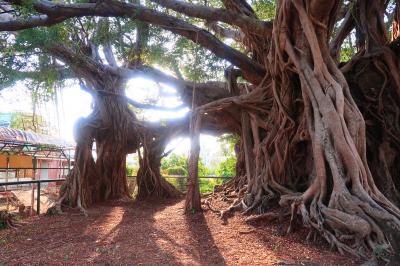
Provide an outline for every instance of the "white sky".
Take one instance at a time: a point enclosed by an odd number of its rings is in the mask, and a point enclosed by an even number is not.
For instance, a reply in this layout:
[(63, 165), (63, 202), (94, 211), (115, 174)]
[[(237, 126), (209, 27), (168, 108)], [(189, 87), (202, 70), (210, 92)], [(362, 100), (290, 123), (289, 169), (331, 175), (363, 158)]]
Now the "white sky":
[[(43, 116), (44, 119), (54, 125), (58, 130), (59, 137), (71, 142), (73, 142), (73, 127), (75, 122), (78, 118), (87, 116), (91, 111), (91, 104), (92, 100), (90, 94), (80, 89), (79, 85), (71, 81), (67, 81), (64, 88), (60, 89), (58, 108), (53, 102), (41, 103), (39, 107), (38, 114)], [(156, 105), (168, 107), (173, 107), (182, 104), (177, 97), (173, 95), (177, 91), (173, 88), (162, 85), (162, 89), (158, 89), (157, 84), (152, 81), (142, 78), (136, 78), (128, 82), (126, 92), (127, 96), (139, 102), (149, 102)], [(30, 93), (21, 82), (15, 86), (0, 91), (0, 112), (21, 112), (32, 113), (32, 102)], [(222, 152), (219, 144), (214, 136), (202, 135), (200, 140), (201, 144), (201, 152), (200, 156), (205, 159), (207, 166), (213, 160), (218, 160)], [(141, 115), (152, 121), (177, 118), (184, 116), (187, 112), (189, 108), (185, 108), (176, 112), (172, 112), (149, 110), (144, 110)], [(183, 154), (188, 154), (190, 147), (190, 140), (187, 138), (179, 138), (171, 141), (167, 147), (167, 150), (174, 148), (174, 153)], [(161, 98), (156, 102), (150, 102), (152, 98)], [(163, 97), (157, 97), (160, 93)]]

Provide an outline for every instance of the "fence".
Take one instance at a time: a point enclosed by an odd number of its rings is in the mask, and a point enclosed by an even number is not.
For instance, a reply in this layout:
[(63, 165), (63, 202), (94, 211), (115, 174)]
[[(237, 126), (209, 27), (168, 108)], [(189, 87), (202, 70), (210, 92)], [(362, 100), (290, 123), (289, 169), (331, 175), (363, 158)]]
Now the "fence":
[[(48, 179), (44, 180), (34, 180), (18, 181), (4, 182), (0, 182), (0, 188), (5, 187), (6, 189), (0, 192), (6, 195), (8, 201), (9, 194), (12, 190), (8, 190), (8, 187), (17, 186), (27, 185), (31, 185), (32, 191), (32, 204), (34, 201), (34, 191), (36, 185), (36, 213), (40, 215), (41, 203), (41, 194), (42, 184), (46, 183), (57, 183), (64, 182), (66, 179)], [(199, 176), (200, 185), (200, 189), (201, 193), (206, 193), (213, 189), (214, 186), (220, 184), (233, 177), (209, 176)], [(179, 191), (185, 191), (186, 185), (187, 176), (179, 176), (175, 175), (173, 176), (162, 176), (166, 179), (176, 187)], [(202, 182), (203, 179), (208, 180), (220, 180), (217, 182)], [(137, 176), (128, 176), (128, 180), (137, 178)]]
[[(234, 177), (227, 176), (229, 177), (219, 176), (199, 176), (199, 183), (200, 191), (201, 193), (205, 193), (212, 192), (215, 185), (220, 185), (224, 182)], [(162, 177), (164, 178), (173, 185), (179, 190), (183, 192), (185, 192), (187, 187), (186, 188), (187, 182), (187, 176), (175, 175), (170, 175), (166, 176), (166, 175)], [(128, 176), (128, 178), (133, 179), (137, 178), (136, 177), (136, 176)]]
[[(46, 183), (60, 182), (64, 182), (66, 180), (64, 179), (49, 179), (47, 180), (30, 180), (24, 181), (4, 182), (0, 182), (0, 187), (4, 186), (6, 188), (10, 186), (31, 185), (32, 187), (32, 199), (34, 199), (34, 195), (33, 192), (35, 188), (33, 185), (36, 185), (36, 210), (37, 214), (40, 214), (40, 210), (41, 188), (41, 184)], [(11, 192), (6, 189), (4, 191), (6, 195), (8, 201), (9, 192)]]

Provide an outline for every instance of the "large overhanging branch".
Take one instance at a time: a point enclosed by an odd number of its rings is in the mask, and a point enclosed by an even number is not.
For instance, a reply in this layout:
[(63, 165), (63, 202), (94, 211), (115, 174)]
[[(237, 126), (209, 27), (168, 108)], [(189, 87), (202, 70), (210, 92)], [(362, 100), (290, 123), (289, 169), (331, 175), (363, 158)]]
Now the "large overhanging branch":
[(137, 66), (133, 69), (126, 68), (120, 67), (109, 67), (108, 69), (115, 74), (120, 76), (126, 79), (130, 79), (143, 76), (155, 81), (169, 85), (177, 89), (178, 92), (181, 96), (183, 101), (189, 105), (191, 104), (193, 89), (196, 88), (197, 99), (195, 100), (202, 104), (210, 102), (215, 101), (215, 100), (232, 96), (230, 91), (227, 88), (227, 84), (224, 82), (216, 82), (210, 81), (202, 83), (195, 83), (191, 81), (180, 80), (159, 70), (149, 66), (141, 65), (142, 66)]
[(163, 72), (162, 71), (152, 67), (144, 65), (140, 65), (133, 68), (115, 67), (108, 67), (109, 70), (118, 75), (127, 79), (132, 79), (132, 78), (144, 76), (153, 80), (157, 80), (157, 81), (174, 87), (179, 90), (183, 89), (187, 84), (188, 82), (176, 78)]
[(54, 56), (69, 66), (75, 75), (88, 81), (92, 86), (97, 87), (95, 84), (102, 84), (101, 79), (106, 78), (103, 74), (106, 70), (103, 64), (97, 61), (93, 58), (82, 54), (83, 53), (78, 53), (69, 47), (62, 44), (57, 43), (53, 43), (41, 48), (49, 54)]
[[(147, 66), (137, 66), (136, 68), (132, 69), (121, 67), (103, 65), (91, 58), (83, 55), (63, 45), (58, 44), (54, 44), (45, 48), (47, 51), (68, 65), (74, 71), (76, 75), (86, 80), (94, 87), (98, 90), (102, 86), (95, 86), (99, 80), (105, 77), (104, 73), (109, 72), (108, 73), (119, 77), (123, 80), (128, 80), (136, 77), (145, 76), (157, 82), (168, 84), (177, 89), (184, 103), (190, 106), (192, 99), (192, 94), (195, 87), (196, 89), (196, 101), (200, 105), (231, 96), (231, 94), (226, 87), (226, 83), (222, 82), (214, 82), (196, 83), (189, 81), (180, 80), (157, 69)], [(142, 108), (175, 111), (182, 108), (182, 106), (174, 108), (168, 108), (153, 106), (132, 101), (129, 103), (138, 108)], [(90, 90), (88, 91), (95, 92), (95, 90)]]
[(25, 29), (30, 28), (44, 26), (49, 26), (62, 22), (67, 19), (71, 17), (67, 16), (60, 16), (55, 18), (47, 16), (48, 15), (36, 15), (38, 16), (33, 16), (26, 18), (17, 19), (1, 22), (0, 23), (0, 31), (16, 31)]
[(205, 6), (192, 4), (185, 2), (173, 0), (150, 0), (153, 2), (157, 3), (162, 6), (173, 10), (186, 15), (199, 18), (204, 19), (211, 22), (220, 21), (232, 25), (236, 26), (247, 32), (247, 31), (251, 31), (253, 34), (257, 34), (264, 37), (272, 35), (272, 23), (268, 22), (263, 22), (259, 20), (239, 13), (224, 9), (207, 7)]
[[(227, 60), (242, 70), (244, 78), (252, 82), (256, 83), (260, 82), (266, 70), (260, 65), (242, 53), (226, 45), (209, 32), (203, 29), (164, 13), (135, 4), (126, 3), (114, 1), (104, 1), (97, 3), (65, 4), (46, 1), (38, 1), (33, 3), (35, 10), (48, 16), (47, 22), (47, 26), (58, 23), (72, 17), (94, 16), (111, 17), (127, 17), (155, 25), (187, 38), (209, 50), (219, 57)], [(0, 23), (0, 30), (8, 30), (12, 28), (12, 24), (18, 25), (19, 29), (37, 27), (40, 23), (33, 20), (31, 25), (27, 22), (33, 18), (26, 18), (28, 19), (15, 20), (3, 23)], [(20, 1), (10, 0), (9, 3), (20, 4)]]
[(222, 37), (229, 38), (230, 38), (238, 42), (243, 42), (245, 35), (242, 31), (233, 29), (225, 28), (221, 26), (216, 22), (211, 22), (206, 25), (208, 26), (218, 35)]
[(134, 100), (130, 98), (125, 95), (123, 95), (111, 92), (104, 90), (96, 90), (96, 91), (99, 95), (108, 96), (114, 96), (126, 100), (126, 102), (134, 107), (142, 109), (149, 109), (156, 110), (173, 112), (181, 110), (186, 107), (186, 106), (182, 104), (175, 107), (168, 107), (155, 105), (151, 104), (141, 103)]

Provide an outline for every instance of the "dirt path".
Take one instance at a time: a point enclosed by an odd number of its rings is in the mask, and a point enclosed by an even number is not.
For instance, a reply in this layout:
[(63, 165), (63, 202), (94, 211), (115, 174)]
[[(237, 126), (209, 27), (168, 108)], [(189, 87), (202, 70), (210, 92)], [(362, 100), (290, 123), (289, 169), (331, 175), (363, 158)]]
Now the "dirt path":
[(358, 265), (356, 259), (328, 251), (326, 245), (320, 243), (311, 245), (306, 243), (301, 232), (284, 237), (279, 236), (276, 224), (256, 228), (245, 224), (240, 215), (231, 217), (225, 225), (215, 214), (208, 212), (195, 214), (188, 217), (182, 215), (183, 201), (171, 201), (162, 203), (150, 202), (140, 202), (136, 203), (116, 202), (90, 208), (87, 218), (78, 213), (71, 213), (55, 216), (43, 216), (29, 220), (29, 223), (17, 231), (11, 230), (0, 231), (0, 264), (9, 265), (83, 265), (91, 264), (106, 265), (289, 265)]

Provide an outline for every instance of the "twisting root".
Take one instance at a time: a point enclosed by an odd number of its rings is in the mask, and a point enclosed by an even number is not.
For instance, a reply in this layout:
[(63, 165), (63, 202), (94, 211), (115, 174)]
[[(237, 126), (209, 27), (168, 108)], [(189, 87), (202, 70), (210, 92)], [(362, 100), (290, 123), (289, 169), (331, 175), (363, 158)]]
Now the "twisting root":
[(278, 219), (280, 216), (280, 214), (278, 213), (272, 212), (268, 212), (270, 213), (266, 213), (258, 215), (254, 215), (246, 218), (245, 221), (245, 222), (249, 223), (261, 220), (267, 220), (269, 221)]
[(206, 198), (203, 202), (204, 206), (205, 204), (207, 208), (213, 212), (219, 214), (217, 215), (222, 216), (221, 211), (215, 208), (211, 205), (211, 199), (213, 198), (208, 197), (210, 198)]
[(4, 224), (6, 227), (11, 228), (15, 230), (19, 227), (23, 226), (22, 225), (15, 222), (15, 217), (11, 214), (6, 211), (0, 211), (0, 223)]

